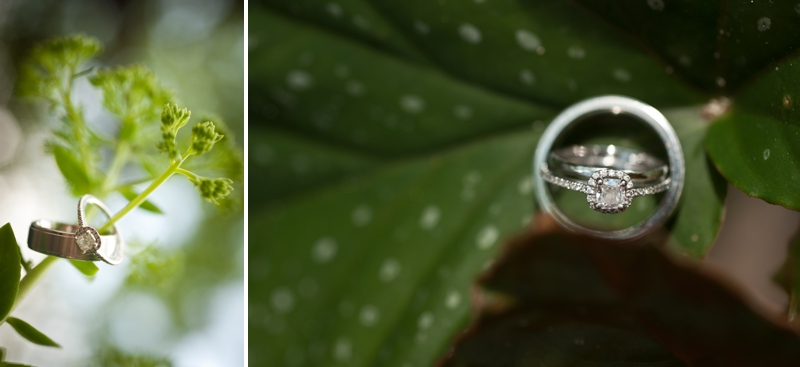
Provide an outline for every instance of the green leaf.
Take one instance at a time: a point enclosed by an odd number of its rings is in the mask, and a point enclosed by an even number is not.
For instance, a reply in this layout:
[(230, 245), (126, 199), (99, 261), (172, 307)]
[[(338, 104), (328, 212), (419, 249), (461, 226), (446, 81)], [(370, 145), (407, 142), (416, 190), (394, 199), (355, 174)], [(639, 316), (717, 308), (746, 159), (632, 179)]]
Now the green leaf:
[(87, 261), (69, 260), (70, 264), (72, 265), (83, 274), (88, 277), (92, 277), (100, 270), (93, 262)]
[(297, 135), (271, 129), (266, 131), (253, 130), (249, 138), (249, 156), (253, 163), (249, 180), (260, 183), (258, 190), (249, 191), (249, 203), (256, 207), (277, 199), (284, 199), (294, 193), (300, 193), (309, 188), (334, 182), (348, 175), (368, 170), (377, 166), (380, 160), (355, 151), (320, 142), (309, 140)]
[[(786, 321), (765, 317), (750, 308), (741, 291), (697, 264), (685, 262), (653, 247), (661, 240), (624, 243), (579, 237), (550, 230), (543, 230), (538, 233), (528, 233), (512, 241), (499, 259), (478, 281), (480, 289), (473, 294), (474, 306), (478, 311), (477, 319), (458, 339), (441, 366), (508, 366), (544, 364), (551, 366), (591, 366), (620, 363), (640, 366), (794, 366), (800, 363), (800, 336), (789, 328)], [(557, 228), (556, 224), (540, 222), (541, 228)]]
[(91, 179), (85, 170), (84, 165), (79, 162), (76, 156), (72, 151), (65, 147), (57, 144), (52, 144), (49, 148), (54, 156), (58, 167), (60, 171), (66, 180), (74, 195), (83, 195), (90, 192), (93, 186)]
[[(164, 214), (162, 210), (157, 206), (150, 201), (146, 200), (138, 207), (147, 211), (158, 214)], [(123, 195), (126, 199), (130, 201), (137, 197), (139, 194), (135, 192), (132, 188), (121, 188), (118, 192)]]
[(12, 317), (8, 317), (6, 321), (9, 325), (11, 325), (18, 334), (34, 344), (51, 347), (61, 348), (61, 346), (26, 322), (22, 320)]
[(11, 311), (16, 299), (19, 286), (21, 270), (19, 248), (10, 222), (0, 228), (0, 320), (5, 320)]
[(796, 182), (800, 181), (800, 143), (800, 126), (783, 122), (767, 117), (736, 110), (717, 119), (709, 130), (706, 145), (709, 154), (716, 166), (725, 178), (748, 195), (795, 210), (800, 210), (800, 194), (796, 188)]

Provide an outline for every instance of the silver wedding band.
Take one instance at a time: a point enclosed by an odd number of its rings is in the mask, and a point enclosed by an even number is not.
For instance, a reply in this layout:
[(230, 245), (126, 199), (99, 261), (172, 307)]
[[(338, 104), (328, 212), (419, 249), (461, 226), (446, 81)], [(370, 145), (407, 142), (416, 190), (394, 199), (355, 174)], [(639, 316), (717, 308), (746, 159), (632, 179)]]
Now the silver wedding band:
[[(537, 146), (534, 156), (532, 172), (537, 200), (541, 208), (555, 220), (562, 227), (573, 232), (602, 238), (623, 240), (637, 238), (662, 225), (676, 208), (682, 192), (685, 172), (685, 164), (681, 145), (676, 133), (665, 117), (656, 109), (638, 100), (620, 96), (603, 96), (585, 100), (569, 107), (556, 117), (544, 132)], [(549, 171), (548, 162), (556, 144), (563, 133), (578, 123), (589, 124), (584, 118), (602, 114), (626, 114), (635, 117), (653, 130), (661, 140), (667, 153), (667, 174), (660, 183), (648, 186), (628, 190), (627, 183), (632, 181), (632, 177), (627, 177), (624, 195), (634, 197), (641, 193), (663, 191), (664, 195), (654, 213), (642, 221), (627, 228), (606, 231), (589, 228), (577, 223), (561, 211), (555, 203), (545, 178)], [(624, 170), (609, 169), (605, 166), (606, 171), (604, 175), (599, 170), (591, 173), (602, 180), (609, 178), (618, 180), (626, 179)], [(591, 208), (592, 203), (589, 196), (590, 181), (585, 182), (586, 187), (575, 185), (578, 181), (566, 180), (565, 185), (557, 185), (564, 187), (572, 186), (585, 191)], [(574, 170), (578, 174), (585, 175), (587, 171), (582, 168)], [(614, 177), (608, 174), (614, 170)], [(616, 172), (621, 171), (622, 177)]]
[(669, 169), (667, 165), (658, 158), (646, 153), (614, 145), (574, 145), (553, 150), (550, 154), (548, 163), (549, 169), (553, 174), (560, 177), (587, 180), (597, 171), (604, 168), (621, 171), (628, 175), (635, 186), (642, 186), (656, 184), (664, 181), (667, 177)]
[[(28, 245), (32, 250), (52, 256), (75, 260), (88, 261), (102, 261), (115, 266), (120, 263), (124, 256), (124, 243), (122, 237), (117, 228), (113, 226), (113, 233), (109, 235), (99, 235), (95, 229), (84, 222), (86, 207), (91, 204), (95, 205), (110, 218), (111, 214), (109, 209), (96, 197), (89, 195), (85, 195), (79, 200), (78, 209), (78, 225), (44, 220), (37, 220), (32, 223), (29, 230)], [(77, 235), (88, 234), (86, 238), (97, 241), (84, 245), (83, 249), (78, 244)]]

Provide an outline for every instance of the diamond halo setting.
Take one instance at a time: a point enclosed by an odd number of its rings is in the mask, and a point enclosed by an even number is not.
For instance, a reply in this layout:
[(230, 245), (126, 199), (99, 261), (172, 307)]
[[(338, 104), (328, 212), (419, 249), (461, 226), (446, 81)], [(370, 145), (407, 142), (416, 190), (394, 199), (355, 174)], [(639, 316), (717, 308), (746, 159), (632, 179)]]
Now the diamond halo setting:
[(84, 226), (75, 232), (75, 242), (79, 249), (85, 254), (96, 254), (99, 249), (101, 245), (101, 238), (98, 232), (93, 227)]
[(624, 212), (629, 208), (634, 193), (630, 190), (634, 187), (631, 179), (625, 172), (612, 169), (602, 169), (593, 173), (588, 182), (587, 198), (590, 208), (598, 212), (608, 214), (612, 214)]

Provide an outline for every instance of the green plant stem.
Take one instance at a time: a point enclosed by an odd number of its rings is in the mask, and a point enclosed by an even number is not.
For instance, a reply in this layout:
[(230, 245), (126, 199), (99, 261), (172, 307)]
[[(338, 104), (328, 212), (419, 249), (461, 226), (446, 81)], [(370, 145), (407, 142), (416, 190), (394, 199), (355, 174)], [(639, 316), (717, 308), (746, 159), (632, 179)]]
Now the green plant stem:
[(83, 120), (82, 114), (77, 111), (71, 100), (71, 91), (73, 78), (70, 76), (74, 74), (74, 70), (71, 70), (68, 79), (67, 84), (62, 92), (63, 102), (67, 114), (67, 118), (75, 124), (75, 138), (79, 148), (80, 159), (84, 166), (86, 173), (92, 177), (93, 173), (91, 169), (91, 163), (89, 150), (85, 140), (84, 132), (86, 131), (86, 126)]
[(59, 258), (48, 256), (35, 266), (29, 270), (20, 282), (16, 299), (12, 308), (12, 312), (24, 298), (47, 271)]
[(168, 169), (152, 182), (144, 191), (131, 201), (121, 210), (111, 217), (107, 223), (97, 230), (102, 233), (103, 233), (112, 227), (114, 224), (128, 213), (143, 203), (152, 192), (179, 170), (182, 161), (176, 161), (171, 164)]
[(130, 155), (131, 148), (128, 142), (120, 141), (116, 149), (112, 163), (102, 187), (103, 196), (113, 191), (118, 178), (121, 171), (127, 162)]

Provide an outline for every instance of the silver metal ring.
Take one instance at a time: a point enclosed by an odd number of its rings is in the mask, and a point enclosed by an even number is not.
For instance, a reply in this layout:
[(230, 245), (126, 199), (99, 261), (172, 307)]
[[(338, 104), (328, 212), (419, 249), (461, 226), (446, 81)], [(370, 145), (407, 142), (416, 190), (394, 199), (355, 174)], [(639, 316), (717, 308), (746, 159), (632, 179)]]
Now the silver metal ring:
[(644, 152), (613, 145), (574, 145), (554, 150), (550, 153), (548, 164), (551, 173), (560, 177), (588, 180), (593, 174), (601, 169), (605, 168), (623, 172), (629, 176), (634, 186), (648, 186), (662, 182), (666, 179), (669, 171), (668, 166), (658, 158)]
[(111, 214), (109, 209), (96, 197), (89, 195), (85, 195), (79, 200), (78, 209), (78, 225), (55, 222), (47, 220), (37, 220), (32, 223), (29, 230), (28, 245), (32, 250), (53, 256), (75, 260), (90, 261), (103, 261), (112, 265), (117, 265), (122, 261), (124, 254), (124, 243), (122, 237), (117, 228), (113, 226), (113, 235), (100, 235), (95, 229), (84, 222), (86, 206), (90, 204), (96, 205), (110, 218)]
[(668, 190), (671, 179), (667, 178), (654, 185), (635, 188), (631, 177), (623, 171), (605, 168), (599, 169), (590, 176), (587, 183), (578, 182), (555, 176), (550, 172), (547, 164), (543, 164), (541, 168), (541, 174), (544, 181), (571, 190), (586, 194), (590, 208), (603, 214), (614, 214), (626, 211), (635, 197), (655, 194)]
[[(682, 191), (685, 172), (685, 164), (680, 142), (674, 130), (667, 120), (658, 110), (638, 100), (621, 96), (603, 96), (585, 100), (569, 107), (556, 117), (544, 132), (537, 146), (534, 156), (532, 172), (537, 200), (542, 209), (552, 217), (564, 228), (573, 232), (608, 239), (633, 239), (643, 235), (663, 224), (676, 208)], [(605, 231), (588, 228), (578, 224), (568, 217), (556, 206), (542, 173), (543, 168), (547, 170), (547, 160), (553, 150), (553, 146), (565, 130), (577, 123), (589, 123), (583, 118), (607, 113), (616, 114), (627, 114), (637, 118), (654, 130), (661, 140), (667, 153), (669, 170), (668, 180), (664, 186), (666, 190), (663, 199), (654, 213), (642, 221), (632, 226), (619, 230)]]

